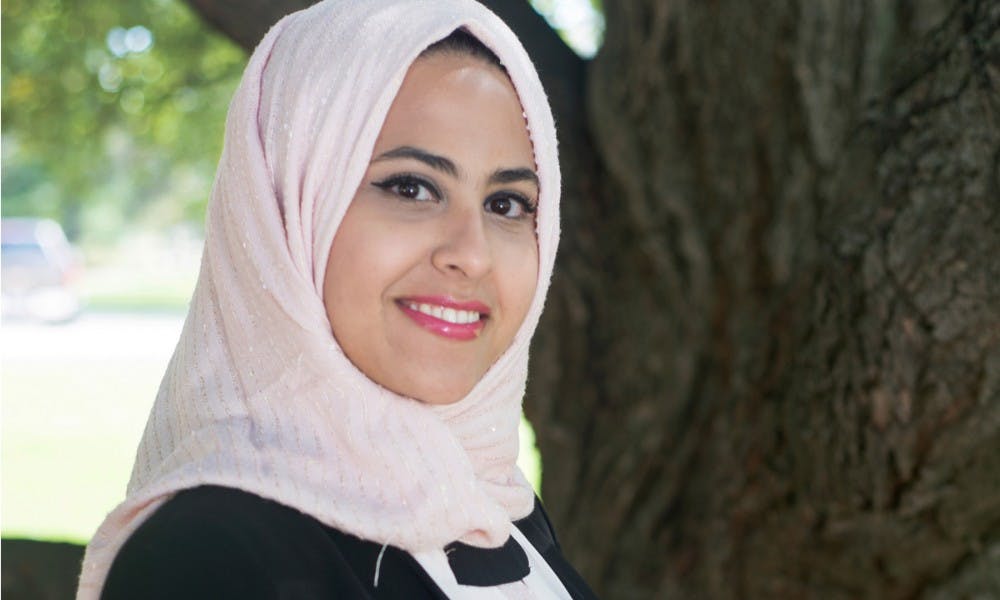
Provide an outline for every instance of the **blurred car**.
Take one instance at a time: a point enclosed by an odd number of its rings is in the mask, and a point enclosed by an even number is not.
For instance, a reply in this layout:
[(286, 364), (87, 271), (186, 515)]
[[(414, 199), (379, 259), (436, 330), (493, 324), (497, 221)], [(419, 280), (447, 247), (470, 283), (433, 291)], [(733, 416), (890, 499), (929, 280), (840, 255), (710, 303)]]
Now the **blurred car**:
[(78, 251), (69, 243), (61, 226), (53, 220), (32, 218), (3, 218), (0, 222), (0, 245), (3, 249), (0, 264), (0, 307), (4, 318), (24, 318), (56, 323), (72, 320), (79, 314), (81, 307), (80, 299), (74, 285), (82, 272)]

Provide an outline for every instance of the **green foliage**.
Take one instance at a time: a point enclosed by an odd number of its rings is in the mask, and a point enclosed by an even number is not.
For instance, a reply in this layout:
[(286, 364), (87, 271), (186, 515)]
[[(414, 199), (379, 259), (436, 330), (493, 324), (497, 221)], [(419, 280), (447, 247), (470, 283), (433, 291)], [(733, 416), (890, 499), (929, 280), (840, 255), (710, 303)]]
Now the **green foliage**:
[(225, 113), (247, 57), (241, 49), (211, 30), (180, 0), (117, 0), (85, 3), (68, 0), (4, 0), (2, 27), (3, 215), (29, 214), (51, 216), (63, 222), (72, 237), (84, 232), (94, 238), (115, 237), (126, 225), (151, 221), (161, 225), (186, 220), (201, 221), (222, 139)]
[(530, 0), (534, 9), (545, 18), (567, 44), (582, 57), (589, 58), (593, 56), (601, 44), (605, 26), (604, 21), (603, 2), (599, 0)]
[[(3, 0), (2, 30), (3, 215), (43, 215), (62, 222), (70, 237), (90, 241), (114, 241), (128, 228), (148, 226), (160, 228), (183, 221), (201, 222), (221, 144), (227, 107), (246, 60), (245, 52), (211, 29), (181, 0), (108, 0), (101, 2), (78, 2), (74, 0)], [(594, 52), (603, 26), (597, 0), (534, 0), (534, 4), (584, 55)]]

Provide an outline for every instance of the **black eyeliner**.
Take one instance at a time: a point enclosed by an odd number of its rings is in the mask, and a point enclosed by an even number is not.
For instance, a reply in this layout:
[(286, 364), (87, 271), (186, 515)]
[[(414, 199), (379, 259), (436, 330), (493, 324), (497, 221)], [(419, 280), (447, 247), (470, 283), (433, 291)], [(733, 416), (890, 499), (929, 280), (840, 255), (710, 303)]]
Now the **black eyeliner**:
[(521, 204), (525, 212), (531, 214), (536, 212), (537, 208), (536, 204), (532, 202), (525, 196), (516, 192), (500, 192), (503, 194)]
[(514, 217), (513, 220), (525, 219), (529, 215), (534, 214), (537, 210), (537, 205), (533, 203), (524, 195), (518, 192), (510, 191), (498, 191), (488, 196), (484, 201), (484, 205), (488, 204), (493, 198), (504, 198), (516, 203), (521, 206), (524, 214), (519, 217)]
[(408, 184), (415, 184), (426, 187), (431, 194), (438, 200), (444, 198), (435, 184), (422, 176), (410, 173), (400, 173), (391, 175), (379, 181), (375, 181), (370, 183), (382, 190), (409, 201), (415, 201), (415, 199), (410, 198), (391, 192), (390, 188), (394, 186)]

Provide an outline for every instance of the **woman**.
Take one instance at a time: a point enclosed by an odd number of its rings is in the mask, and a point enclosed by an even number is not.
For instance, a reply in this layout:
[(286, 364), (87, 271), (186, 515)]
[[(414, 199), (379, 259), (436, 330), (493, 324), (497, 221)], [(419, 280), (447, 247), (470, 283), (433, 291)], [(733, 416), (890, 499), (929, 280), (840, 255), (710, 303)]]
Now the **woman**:
[(518, 423), (526, 376), (528, 344), (541, 312), (557, 246), (559, 177), (553, 121), (538, 78), (517, 39), (496, 17), (471, 0), (422, 2), (409, 0), (327, 1), (285, 18), (271, 30), (254, 53), (229, 111), (225, 144), (209, 209), (205, 255), (189, 315), (140, 446), (126, 501), (109, 515), (88, 548), (78, 597), (335, 598), (589, 598), (590, 592), (561, 556), (547, 519), (516, 464)]

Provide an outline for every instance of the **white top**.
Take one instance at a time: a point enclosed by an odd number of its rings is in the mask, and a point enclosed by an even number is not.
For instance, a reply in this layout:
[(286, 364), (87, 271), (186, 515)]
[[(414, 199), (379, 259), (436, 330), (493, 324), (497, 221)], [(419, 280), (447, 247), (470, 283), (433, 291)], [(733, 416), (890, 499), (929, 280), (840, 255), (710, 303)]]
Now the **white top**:
[(511, 531), (512, 536), (525, 552), (528, 558), (530, 569), (529, 575), (522, 580), (491, 587), (470, 586), (459, 584), (449, 564), (444, 550), (429, 551), (411, 554), (418, 563), (448, 597), (457, 600), (467, 599), (474, 600), (571, 600), (571, 597), (557, 576), (531, 543), (526, 538), (520, 530), (515, 527)]

